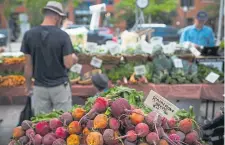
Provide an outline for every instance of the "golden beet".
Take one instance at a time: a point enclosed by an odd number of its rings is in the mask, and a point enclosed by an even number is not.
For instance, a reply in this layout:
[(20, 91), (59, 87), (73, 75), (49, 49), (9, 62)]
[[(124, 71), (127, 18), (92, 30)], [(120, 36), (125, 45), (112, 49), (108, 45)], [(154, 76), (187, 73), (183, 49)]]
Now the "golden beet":
[(78, 135), (74, 134), (70, 135), (67, 139), (67, 145), (79, 145), (80, 143), (80, 139)]
[(104, 114), (100, 114), (96, 116), (94, 120), (94, 128), (97, 129), (103, 129), (107, 127), (108, 123), (108, 119), (106, 115)]
[(68, 127), (69, 134), (79, 134), (81, 131), (81, 126), (80, 126), (78, 121), (74, 121), (70, 123)]

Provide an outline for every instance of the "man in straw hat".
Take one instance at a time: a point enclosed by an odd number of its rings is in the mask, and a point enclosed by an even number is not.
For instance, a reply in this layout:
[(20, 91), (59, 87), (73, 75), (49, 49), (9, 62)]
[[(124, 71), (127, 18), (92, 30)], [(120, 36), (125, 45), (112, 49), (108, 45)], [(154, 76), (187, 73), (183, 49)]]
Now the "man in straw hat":
[(60, 29), (62, 20), (65, 16), (61, 3), (54, 1), (49, 1), (43, 9), (44, 19), (41, 25), (33, 28), (25, 33), (21, 47), (21, 51), (25, 54), (26, 60), (24, 74), (25, 72), (26, 84), (26, 89), (30, 96), (31, 92), (31, 78), (33, 77), (35, 81), (34, 82), (32, 101), (32, 107), (35, 115), (42, 113), (47, 113), (52, 111), (53, 109), (67, 111), (72, 108), (72, 101), (71, 90), (68, 77), (68, 71), (78, 60), (74, 52), (72, 44), (70, 38), (67, 33)]

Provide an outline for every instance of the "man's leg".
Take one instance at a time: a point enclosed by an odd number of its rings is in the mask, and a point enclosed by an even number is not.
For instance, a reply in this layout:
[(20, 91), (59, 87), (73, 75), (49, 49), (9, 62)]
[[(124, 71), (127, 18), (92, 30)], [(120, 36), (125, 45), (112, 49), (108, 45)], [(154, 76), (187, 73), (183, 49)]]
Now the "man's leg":
[(49, 89), (49, 91), (53, 105), (53, 109), (58, 110), (68, 111), (72, 109), (72, 95), (70, 85), (68, 82), (67, 84), (65, 84), (55, 87)]
[(48, 113), (52, 111), (52, 106), (51, 101), (49, 97), (48, 89), (44, 87), (34, 86), (33, 92), (33, 96), (31, 98), (32, 106), (34, 113), (34, 115), (37, 115), (41, 113)]

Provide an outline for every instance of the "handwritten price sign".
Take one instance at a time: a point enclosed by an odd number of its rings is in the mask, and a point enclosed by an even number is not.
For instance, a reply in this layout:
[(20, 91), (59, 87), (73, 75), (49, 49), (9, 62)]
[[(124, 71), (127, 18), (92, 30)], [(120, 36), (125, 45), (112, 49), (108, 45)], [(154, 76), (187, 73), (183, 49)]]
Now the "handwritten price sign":
[(171, 119), (176, 113), (179, 109), (178, 107), (177, 107), (166, 99), (155, 92), (151, 90), (149, 94), (144, 102), (144, 105), (148, 107), (157, 112), (168, 119)]
[(73, 72), (80, 74), (82, 69), (82, 65), (78, 64), (76, 64), (72, 66), (70, 70)]
[(95, 57), (93, 57), (90, 64), (94, 67), (99, 68), (101, 68), (103, 60), (102, 62), (102, 60)]
[(144, 65), (142, 65), (134, 67), (135, 74), (138, 75), (145, 75), (146, 73), (146, 69)]

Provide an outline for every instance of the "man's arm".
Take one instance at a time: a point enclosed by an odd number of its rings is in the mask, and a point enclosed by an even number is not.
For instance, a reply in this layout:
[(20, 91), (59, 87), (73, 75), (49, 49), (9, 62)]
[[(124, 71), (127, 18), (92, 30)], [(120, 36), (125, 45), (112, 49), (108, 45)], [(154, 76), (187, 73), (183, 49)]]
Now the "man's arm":
[(184, 42), (188, 41), (187, 36), (187, 29), (185, 27), (181, 35), (180, 39), (180, 43), (184, 43)]
[(63, 55), (64, 64), (65, 68), (70, 69), (73, 65), (77, 63), (78, 59), (78, 58), (75, 54), (73, 48), (72, 43), (69, 36), (67, 34), (66, 37), (63, 39), (65, 39), (64, 44), (62, 49)]
[(32, 80), (33, 70), (32, 59), (30, 55), (29, 54), (25, 54), (25, 61), (24, 72), (24, 76), (26, 80), (26, 85), (27, 91), (30, 91), (31, 89), (32, 82), (31, 78)]
[(211, 28), (210, 27), (209, 40), (209, 44), (207, 44), (211, 47), (214, 47), (215, 45), (215, 39), (214, 34)]

